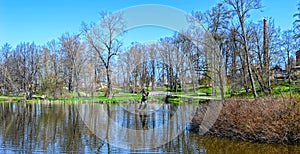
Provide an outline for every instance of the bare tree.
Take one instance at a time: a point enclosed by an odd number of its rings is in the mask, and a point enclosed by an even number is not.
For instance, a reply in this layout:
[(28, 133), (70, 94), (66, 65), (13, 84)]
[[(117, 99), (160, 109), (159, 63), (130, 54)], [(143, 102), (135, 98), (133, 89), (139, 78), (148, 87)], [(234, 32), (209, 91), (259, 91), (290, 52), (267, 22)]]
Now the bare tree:
[(62, 56), (62, 52), (60, 44), (57, 41), (53, 40), (49, 42), (48, 42), (46, 46), (43, 47), (42, 61), (41, 68), (42, 70), (40, 74), (41, 76), (41, 90), (47, 94), (47, 95), (51, 94), (54, 98), (54, 99), (58, 99), (58, 97), (62, 95), (63, 85), (64, 87), (63, 67)]
[(168, 87), (169, 87), (171, 91), (173, 91), (175, 87), (174, 88), (175, 80), (175, 73), (173, 63), (174, 65), (173, 58), (174, 57), (172, 57), (174, 53), (173, 54), (174, 47), (173, 42), (173, 38), (171, 37), (168, 37), (161, 39), (159, 43), (161, 44), (160, 45), (159, 47), (161, 60), (162, 61), (164, 66), (163, 67), (164, 70), (162, 76), (163, 74), (163, 82), (167, 81), (168, 83)]
[(100, 14), (101, 20), (100, 18), (100, 23), (96, 25), (94, 24), (93, 24), (89, 27), (87, 24), (83, 23), (83, 32), (87, 42), (90, 48), (97, 53), (106, 70), (107, 86), (107, 90), (106, 95), (109, 99), (110, 98), (112, 97), (112, 93), (111, 72), (111, 61), (113, 57), (117, 55), (120, 50), (122, 43), (117, 39), (117, 35), (121, 34), (123, 31), (125, 27), (123, 20), (122, 14), (121, 13), (117, 13), (113, 14), (103, 12)]
[(291, 79), (291, 70), (293, 66), (291, 58), (292, 52), (294, 52), (296, 48), (295, 39), (294, 41), (293, 31), (291, 30), (286, 30), (288, 31), (284, 31), (282, 35), (282, 44), (281, 44), (283, 52), (287, 53), (286, 54), (285, 59), (287, 68), (286, 68), (288, 72), (288, 77), (287, 75), (289, 85), (290, 95), (290, 102), (292, 97)]
[(19, 57), (20, 57), (19, 53), (17, 53), (15, 49), (12, 50), (8, 44), (7, 44), (3, 46), (2, 51), (3, 60), (2, 69), (3, 81), (4, 81), (3, 85), (7, 95), (8, 93), (12, 93), (15, 95), (19, 95), (20, 91), (21, 93), (21, 88), (22, 84), (21, 79), (19, 75)]
[(72, 89), (75, 95), (76, 89), (76, 88), (78, 85), (78, 80), (79, 74), (81, 70), (82, 62), (82, 55), (83, 47), (80, 41), (79, 35), (71, 35), (67, 33), (63, 35), (62, 35), (60, 39), (61, 47), (62, 45), (62, 50), (64, 58), (65, 69), (66, 77), (67, 77), (66, 80), (68, 85), (68, 89), (70, 92)]
[(253, 58), (252, 58), (255, 64), (253, 68), (253, 73), (260, 88), (262, 92), (266, 93), (264, 94), (269, 94), (268, 89), (269, 91), (268, 80), (268, 72), (269, 68), (268, 65), (268, 61), (269, 57), (267, 52), (267, 54), (265, 53), (269, 50), (268, 49), (265, 44), (265, 38), (268, 36), (261, 37), (264, 33), (264, 31), (262, 25), (264, 24), (260, 23), (256, 24), (257, 23), (253, 23), (249, 24), (249, 30), (248, 32), (250, 37), (249, 38), (249, 46), (254, 52), (255, 53), (251, 54)]
[(274, 21), (270, 18), (268, 19), (268, 23), (266, 19), (262, 19), (264, 20), (257, 23), (251, 23), (249, 26), (249, 37), (250, 35), (249, 43), (254, 52), (252, 53), (253, 61), (257, 64), (255, 68), (254, 69), (254, 73), (257, 81), (262, 92), (263, 92), (267, 95), (271, 93), (272, 90), (270, 85), (271, 79), (271, 74), (270, 67), (276, 63), (278, 64), (279, 62), (280, 53), (281, 47), (280, 48), (279, 31), (275, 27)]
[(240, 24), (241, 28), (241, 35), (243, 43), (245, 54), (245, 59), (247, 66), (248, 73), (249, 75), (252, 88), (252, 90), (255, 100), (257, 97), (257, 95), (255, 83), (253, 76), (251, 65), (251, 62), (249, 52), (250, 52), (248, 41), (247, 31), (245, 23), (249, 11), (258, 9), (262, 8), (261, 1), (262, 0), (242, 0), (244, 1), (238, 0), (224, 0), (224, 2), (231, 6), (235, 12), (238, 17), (238, 20)]
[(8, 67), (9, 63), (8, 65), (7, 63), (9, 59), (9, 54), (11, 51), (11, 46), (7, 43), (5, 44), (4, 44), (0, 51), (0, 83), (0, 87), (1, 93), (2, 95), (6, 95), (8, 92), (9, 87), (14, 87), (11, 83), (9, 79), (9, 74)]
[(14, 52), (15, 52), (15, 60), (16, 66), (15, 73), (19, 79), (18, 80), (17, 82), (19, 82), (22, 89), (24, 93), (24, 100), (31, 99), (33, 94), (35, 91), (35, 85), (37, 84), (38, 78), (38, 74), (40, 67), (40, 56), (41, 51), (39, 47), (37, 47), (33, 42), (32, 44), (26, 43), (20, 43), (16, 48)]
[[(229, 32), (230, 27), (229, 29), (230, 24), (229, 24), (232, 19), (233, 12), (226, 7), (227, 6), (221, 3), (216, 4), (212, 9), (205, 12), (206, 13), (196, 12), (194, 16), (199, 20), (203, 22), (207, 25), (209, 31), (214, 39), (218, 45), (218, 50), (220, 51), (221, 55), (215, 54), (214, 56), (219, 69), (215, 70), (218, 72), (219, 76), (220, 87), (222, 98), (224, 98), (224, 91), (223, 84), (225, 84), (225, 82), (222, 76), (222, 67), (225, 66), (225, 74), (227, 74), (229, 58), (229, 53), (230, 55), (228, 48), (229, 36), (228, 38)], [(223, 64), (223, 59), (225, 59), (225, 64)]]
[(151, 76), (150, 74), (151, 82), (151, 87), (152, 91), (154, 91), (156, 86), (156, 78), (157, 72), (156, 74), (157, 68), (156, 70), (157, 61), (157, 59), (156, 61), (158, 55), (157, 54), (157, 44), (151, 44), (148, 50), (150, 59), (151, 60), (150, 62), (150, 66), (151, 74), (150, 72)]
[(298, 5), (297, 12), (293, 15), (295, 19), (295, 21), (293, 23), (293, 30), (296, 38), (299, 40), (300, 36), (300, 2), (296, 5)]

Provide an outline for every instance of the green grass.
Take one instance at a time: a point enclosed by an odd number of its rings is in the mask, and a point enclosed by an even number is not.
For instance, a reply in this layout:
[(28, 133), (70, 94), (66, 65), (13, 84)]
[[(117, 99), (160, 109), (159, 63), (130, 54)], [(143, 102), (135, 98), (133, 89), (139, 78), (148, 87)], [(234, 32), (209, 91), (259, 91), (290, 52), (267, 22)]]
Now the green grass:
[[(113, 98), (109, 99), (103, 95), (96, 96), (92, 98), (91, 97), (87, 97), (73, 98), (73, 93), (65, 92), (61, 99), (55, 100), (49, 95), (47, 100), (60, 102), (65, 103), (72, 103), (80, 101), (110, 103), (122, 102), (130, 100), (135, 101), (140, 101), (142, 97), (141, 93), (134, 94), (127, 92), (122, 93), (122, 89), (116, 89), (112, 92), (114, 93)], [(193, 87), (190, 83), (184, 86), (186, 91), (181, 91), (181, 88), (178, 89), (179, 92), (172, 92), (172, 95), (175, 96), (185, 95), (185, 97), (172, 97), (168, 100), (173, 103), (183, 102), (187, 100), (187, 99), (191, 99), (196, 102), (204, 99), (196, 98), (199, 96), (211, 96), (212, 92), (212, 87), (208, 86), (198, 85), (195, 92), (193, 91)], [(272, 83), (272, 95), (278, 95), (276, 96), (284, 95), (288, 95), (290, 91), (288, 81), (280, 81)], [(0, 102), (23, 102), (23, 97), (21, 96), (0, 96)], [(247, 92), (244, 90), (240, 90), (234, 94), (234, 97), (250, 98), (253, 97), (252, 91)], [(293, 81), (291, 88), (294, 96), (300, 97), (300, 92), (299, 81)], [(165, 96), (149, 96), (149, 99), (163, 101), (165, 98)], [(228, 87), (225, 87), (225, 97), (227, 98), (232, 97)], [(162, 86), (160, 87), (156, 87), (156, 91), (168, 91), (168, 87)], [(27, 103), (37, 103), (43, 101), (37, 98), (31, 100), (27, 100)], [(263, 92), (259, 91), (259, 87), (257, 85), (258, 95), (263, 98), (265, 95)], [(147, 90), (151, 91), (151, 87)]]
[[(289, 94), (290, 90), (289, 84), (288, 81), (280, 81), (276, 83), (273, 83), (272, 88), (272, 93), (276, 95)], [(300, 93), (300, 90), (298, 84), (300, 84), (296, 81), (292, 81), (291, 85), (291, 89), (292, 93)]]
[(72, 103), (80, 101), (95, 102), (107, 103), (111, 103), (122, 102), (130, 100), (134, 100), (136, 101), (141, 99), (141, 94), (137, 95), (132, 95), (132, 93), (125, 93), (121, 94), (116, 94), (110, 99), (102, 95), (95, 97), (87, 97), (73, 98), (63, 99), (59, 99), (59, 101), (66, 102), (70, 102)]
[(17, 96), (0, 96), (0, 102), (19, 102), (23, 100), (23, 97)]
[[(280, 96), (285, 95), (289, 95), (290, 91), (290, 89), (288, 81), (286, 80), (287, 81), (283, 81), (273, 82), (271, 84), (271, 88), (272, 92), (271, 95)], [(244, 90), (241, 90), (237, 92), (234, 93), (235, 98), (236, 97), (240, 97), (247, 98), (253, 97), (253, 94), (251, 88), (248, 93)], [(300, 93), (299, 81), (292, 81), (291, 86), (291, 90), (293, 95), (296, 95)], [(256, 87), (257, 93), (259, 97), (265, 97), (266, 95), (265, 93), (260, 90), (259, 85), (256, 85)], [(248, 87), (250, 88), (252, 87)]]

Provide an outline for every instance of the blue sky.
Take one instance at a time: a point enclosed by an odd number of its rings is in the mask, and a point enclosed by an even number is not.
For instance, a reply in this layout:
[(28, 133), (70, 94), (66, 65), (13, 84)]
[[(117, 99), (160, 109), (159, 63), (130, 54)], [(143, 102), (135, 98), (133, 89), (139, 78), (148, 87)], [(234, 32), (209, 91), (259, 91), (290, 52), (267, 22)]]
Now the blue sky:
[[(166, 5), (177, 8), (191, 14), (192, 11), (204, 11), (209, 9), (216, 4), (220, 0), (153, 0), (149, 1), (141, 0), (84, 0), (23, 0), (19, 1), (15, 0), (0, 0), (0, 47), (6, 42), (14, 46), (21, 42), (34, 42), (39, 45), (42, 45), (51, 40), (56, 39), (66, 32), (73, 33), (79, 33), (81, 28), (81, 22), (83, 21), (87, 23), (99, 21), (99, 13), (101, 10), (112, 12), (129, 7), (137, 5), (150, 4), (159, 4)], [(292, 27), (293, 20), (293, 15), (297, 10), (297, 4), (300, 2), (296, 0), (262, 0), (263, 6), (264, 4), (263, 12), (252, 12), (252, 20), (256, 21), (261, 19), (264, 17), (271, 17), (275, 20), (275, 24), (284, 30)], [(156, 27), (147, 27), (143, 28), (139, 28), (129, 31), (127, 35), (130, 40), (126, 41), (136, 41), (155, 40), (165, 35), (171, 34), (172, 31), (167, 31), (164, 29)], [(140, 35), (142, 31), (144, 34)]]

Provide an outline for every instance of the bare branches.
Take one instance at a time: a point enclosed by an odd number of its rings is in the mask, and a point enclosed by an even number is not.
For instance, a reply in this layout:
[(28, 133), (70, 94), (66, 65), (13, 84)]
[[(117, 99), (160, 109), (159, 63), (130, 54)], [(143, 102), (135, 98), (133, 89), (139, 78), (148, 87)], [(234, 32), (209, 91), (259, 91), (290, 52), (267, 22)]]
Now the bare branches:
[(111, 59), (119, 53), (120, 48), (122, 44), (117, 38), (117, 36), (122, 34), (124, 32), (125, 26), (123, 19), (122, 13), (115, 13), (113, 14), (105, 12), (101, 12), (100, 15), (100, 22), (97, 24), (93, 25), (93, 27), (88, 28), (88, 26), (87, 25), (83, 23), (83, 32), (89, 46), (91, 50), (97, 52), (99, 58), (105, 67), (107, 80), (107, 92), (106, 94), (108, 98), (112, 97), (111, 89), (112, 91), (111, 82), (111, 72), (110, 67), (111, 63)]

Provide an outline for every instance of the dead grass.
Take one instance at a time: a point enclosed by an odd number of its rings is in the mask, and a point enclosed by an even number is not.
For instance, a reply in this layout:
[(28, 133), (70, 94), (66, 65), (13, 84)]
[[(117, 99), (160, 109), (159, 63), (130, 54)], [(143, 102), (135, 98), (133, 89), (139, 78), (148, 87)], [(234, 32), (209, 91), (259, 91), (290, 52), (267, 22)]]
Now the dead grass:
[[(289, 97), (281, 97), (274, 96), (270, 97), (260, 98), (256, 100), (238, 99), (230, 99), (226, 100), (219, 116), (213, 127), (209, 130), (208, 134), (213, 135), (248, 141), (252, 141), (272, 143), (277, 143), (300, 144), (300, 103), (299, 98), (294, 97), (290, 102)], [(192, 126), (200, 126), (203, 116), (205, 112), (205, 105), (203, 105), (202, 109), (197, 112), (198, 114), (194, 117)]]

